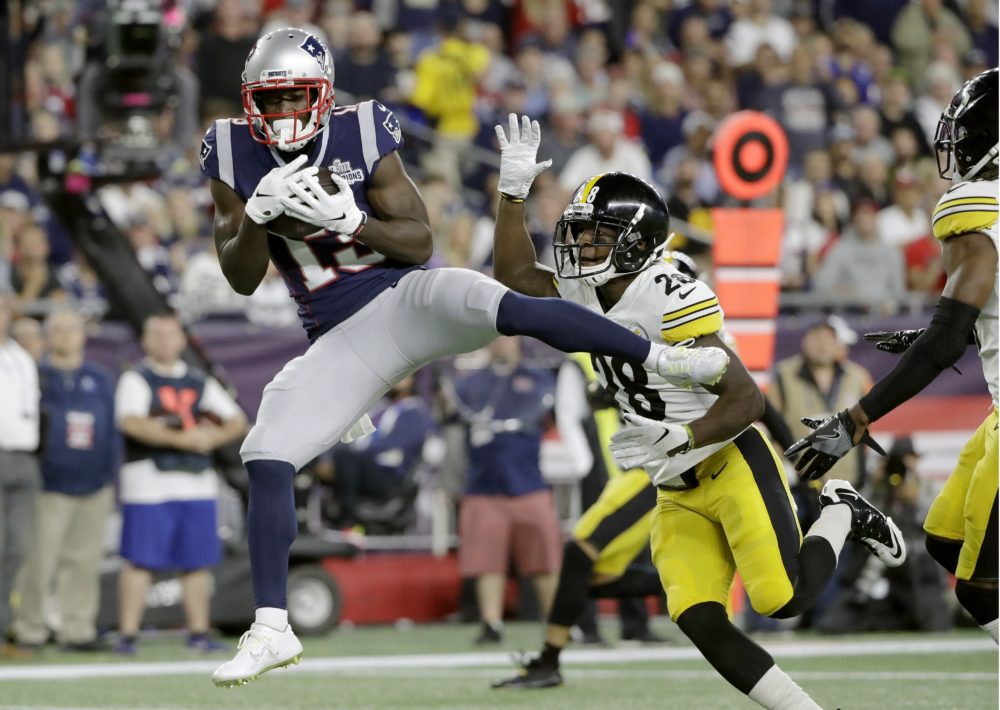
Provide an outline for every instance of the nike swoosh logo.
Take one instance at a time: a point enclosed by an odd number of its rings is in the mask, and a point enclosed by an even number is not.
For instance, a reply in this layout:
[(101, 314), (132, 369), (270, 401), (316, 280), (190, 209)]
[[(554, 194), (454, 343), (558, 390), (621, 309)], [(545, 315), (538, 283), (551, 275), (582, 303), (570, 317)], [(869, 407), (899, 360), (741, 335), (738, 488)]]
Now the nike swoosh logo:
[(839, 432), (828, 434), (817, 434), (816, 437), (822, 439), (834, 441), (840, 440), (844, 436)]
[(714, 480), (722, 473), (729, 463), (727, 462), (723, 464), (723, 465), (718, 471), (710, 476), (711, 479)]
[(679, 293), (678, 294), (678, 298), (682, 300), (686, 299), (686, 298), (696, 289), (693, 287), (687, 291)]
[(341, 215), (335, 217), (329, 218), (328, 222), (329, 221), (343, 220), (346, 216), (346, 213), (342, 213)]

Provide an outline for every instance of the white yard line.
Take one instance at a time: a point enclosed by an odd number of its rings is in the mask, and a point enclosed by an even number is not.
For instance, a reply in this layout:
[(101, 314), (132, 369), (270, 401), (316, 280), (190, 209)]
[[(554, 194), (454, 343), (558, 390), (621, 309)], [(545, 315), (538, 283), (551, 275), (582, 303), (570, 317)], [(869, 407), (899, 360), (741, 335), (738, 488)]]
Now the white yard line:
[[(862, 641), (814, 640), (799, 642), (778, 642), (766, 644), (768, 651), (778, 658), (794, 658), (875, 656), (905, 654), (937, 654), (996, 651), (996, 645), (986, 637), (979, 639), (906, 640), (902, 639)], [(304, 673), (363, 673), (415, 669), (506, 668), (511, 664), (510, 653), (488, 653), (426, 654), (385, 656), (363, 656), (306, 658), (302, 664), (281, 672)], [(32, 681), (204, 674), (209, 675), (224, 659), (213, 660), (119, 663), (9, 666), (0, 670), (0, 681), (25, 680)], [(693, 646), (680, 647), (567, 650), (562, 657), (568, 666), (602, 664), (624, 664), (640, 662), (700, 660), (700, 654)], [(918, 673), (915, 678), (929, 678), (933, 673)], [(855, 676), (840, 674), (835, 677), (863, 677), (870, 674)], [(656, 674), (688, 672), (665, 670)], [(792, 674), (807, 678), (806, 674)], [(898, 673), (886, 677), (900, 677)]]

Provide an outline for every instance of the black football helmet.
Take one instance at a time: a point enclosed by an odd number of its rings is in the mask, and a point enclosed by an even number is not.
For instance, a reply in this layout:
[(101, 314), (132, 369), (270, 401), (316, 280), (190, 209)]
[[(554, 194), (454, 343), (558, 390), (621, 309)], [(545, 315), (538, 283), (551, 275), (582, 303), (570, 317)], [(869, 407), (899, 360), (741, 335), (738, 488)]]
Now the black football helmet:
[(935, 139), (939, 172), (944, 179), (969, 180), (984, 177), (983, 172), (992, 166), (992, 177), (996, 176), (998, 153), (1000, 149), (998, 145), (998, 68), (993, 68), (977, 75), (965, 83), (942, 114), (939, 122)]
[[(611, 172), (592, 176), (575, 191), (572, 201), (566, 208), (557, 224), (553, 243), (558, 277), (565, 279), (583, 279), (591, 286), (600, 286), (612, 278), (642, 271), (662, 255), (669, 233), (669, 213), (666, 203), (653, 187), (641, 179), (624, 172)], [(600, 264), (585, 266), (581, 260), (581, 251), (585, 246), (612, 246), (609, 256)], [(595, 244), (579, 244), (576, 240), (586, 230), (594, 230)], [(601, 227), (609, 228), (616, 235), (612, 242)]]

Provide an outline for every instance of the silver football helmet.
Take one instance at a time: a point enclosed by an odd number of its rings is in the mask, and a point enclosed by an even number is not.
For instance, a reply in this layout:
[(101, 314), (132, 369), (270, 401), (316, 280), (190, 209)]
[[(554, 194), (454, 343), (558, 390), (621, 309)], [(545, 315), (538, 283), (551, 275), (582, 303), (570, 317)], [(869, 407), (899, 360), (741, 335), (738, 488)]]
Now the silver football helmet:
[[(241, 94), (245, 113), (252, 137), (259, 143), (276, 146), (279, 150), (296, 151), (303, 147), (326, 127), (335, 102), (333, 89), (334, 69), (331, 55), (325, 44), (316, 37), (298, 28), (284, 28), (267, 33), (259, 38), (248, 55), (243, 73)], [(258, 101), (261, 92), (302, 88), (306, 97), (305, 106), (292, 111), (279, 113), (265, 113)]]

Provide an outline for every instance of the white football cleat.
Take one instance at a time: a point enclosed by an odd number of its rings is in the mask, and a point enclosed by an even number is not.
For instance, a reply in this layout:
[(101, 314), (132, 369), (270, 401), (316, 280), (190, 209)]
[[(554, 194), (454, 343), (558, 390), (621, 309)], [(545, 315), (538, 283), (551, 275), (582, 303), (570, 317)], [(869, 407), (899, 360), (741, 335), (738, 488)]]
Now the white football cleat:
[(848, 505), (852, 513), (851, 532), (849, 536), (864, 545), (879, 559), (889, 567), (898, 567), (905, 561), (907, 552), (905, 543), (900, 531), (890, 517), (886, 516), (857, 492), (847, 480), (831, 479), (825, 483), (819, 497), (820, 507), (841, 503)]
[(683, 345), (652, 345), (661, 349), (656, 362), (656, 370), (659, 375), (673, 384), (684, 386), (695, 384), (704, 385), (713, 385), (719, 382), (725, 373), (729, 363), (729, 355), (719, 347), (686, 347), (687, 340)]
[(263, 624), (253, 623), (250, 628), (240, 639), (235, 657), (222, 665), (213, 673), (212, 679), (216, 686), (223, 687), (241, 686), (255, 680), (268, 671), (300, 663), (303, 647), (293, 632), (290, 625), (283, 631), (279, 631)]

